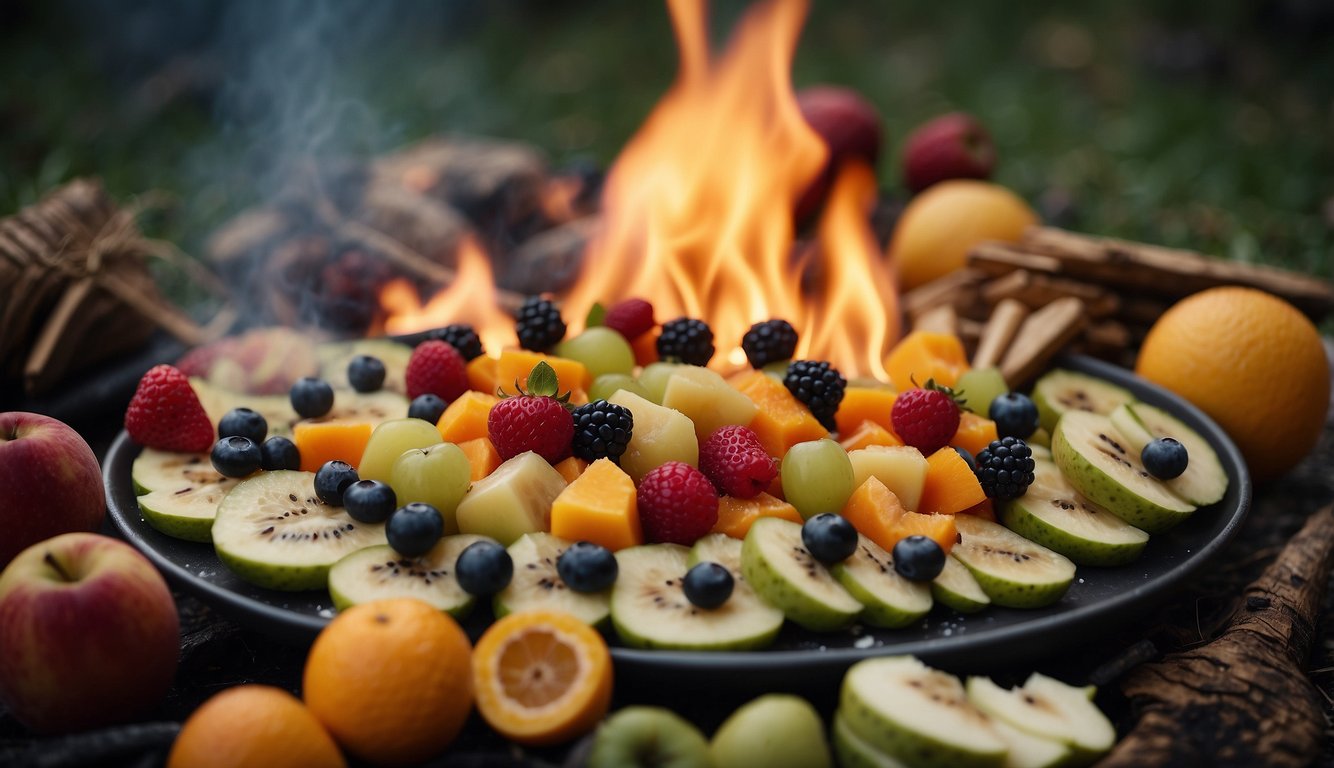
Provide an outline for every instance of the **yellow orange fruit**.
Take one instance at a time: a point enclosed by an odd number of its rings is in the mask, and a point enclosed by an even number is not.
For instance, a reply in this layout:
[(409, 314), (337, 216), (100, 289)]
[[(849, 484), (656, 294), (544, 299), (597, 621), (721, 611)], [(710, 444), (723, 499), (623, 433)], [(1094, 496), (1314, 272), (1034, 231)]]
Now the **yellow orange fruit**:
[(608, 711), (612, 690), (612, 666), (609, 651), (601, 634), (570, 614), (550, 611), (531, 611), (511, 614), (495, 622), (478, 641), (471, 663), (479, 713), (494, 730), (517, 743), (538, 746), (560, 744), (592, 730)]
[(303, 681), (304, 697), (310, 710), (348, 752), (376, 765), (407, 765), (421, 762), (441, 753), (455, 739), (471, 710), (473, 699), (470, 670), (470, 640), (450, 616), (417, 599), (403, 598), (369, 602), (341, 612), (317, 637), (307, 657)]
[(951, 180), (938, 183), (912, 198), (897, 223), (888, 250), (888, 258), (896, 270), (903, 290), (909, 290), (965, 266), (968, 251), (978, 243), (989, 240), (1017, 241), (1027, 228), (1038, 223), (1039, 218), (1029, 205), (1010, 190), (994, 183), (975, 180)]
[(345, 768), (346, 761), (328, 732), (300, 700), (282, 689), (262, 685), (243, 685), (224, 690), (208, 699), (186, 720), (173, 745), (167, 761), (167, 768), (242, 768), (261, 765), (277, 768)]
[(1312, 450), (1323, 429), (1331, 395), (1329, 365), (1319, 332), (1301, 312), (1276, 296), (1249, 288), (1225, 287), (1206, 290), (1179, 301), (1158, 319), (1143, 343), (1136, 365), (1137, 374), (1184, 397), (1214, 419), (1236, 442), (1257, 482), (1272, 479), (1292, 468)]

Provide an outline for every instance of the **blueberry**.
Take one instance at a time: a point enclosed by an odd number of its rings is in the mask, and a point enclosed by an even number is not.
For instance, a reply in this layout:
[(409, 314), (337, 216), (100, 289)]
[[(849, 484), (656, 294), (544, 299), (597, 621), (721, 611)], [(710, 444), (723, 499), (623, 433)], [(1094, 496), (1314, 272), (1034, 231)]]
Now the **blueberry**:
[(929, 537), (918, 535), (911, 535), (900, 540), (893, 547), (892, 554), (895, 570), (905, 578), (914, 581), (926, 582), (935, 579), (944, 568), (946, 555), (938, 543)]
[(268, 425), (266, 419), (260, 414), (249, 408), (236, 408), (227, 412), (220, 420), (218, 426), (218, 433), (220, 438), (235, 436), (246, 437), (256, 445), (263, 443), (268, 431)]
[(386, 369), (384, 363), (378, 358), (363, 354), (354, 356), (349, 362), (347, 370), (347, 378), (352, 388), (358, 392), (365, 393), (374, 392), (382, 388), (386, 375)]
[(494, 595), (509, 585), (513, 575), (513, 561), (506, 549), (496, 542), (488, 540), (476, 541), (464, 549), (457, 559), (455, 566), (456, 577), (462, 589), (472, 595), (483, 596)]
[(409, 406), (408, 417), (422, 419), (433, 424), (437, 423), (446, 408), (446, 404), (438, 395), (431, 393), (425, 393), (414, 398)]
[(276, 470), (300, 470), (300, 452), (291, 439), (280, 436), (268, 438), (261, 446), (262, 468), (269, 471)]
[(1009, 392), (993, 400), (988, 411), (989, 418), (995, 422), (999, 438), (1010, 436), (1027, 440), (1038, 427), (1039, 415), (1036, 406), (1030, 398), (1019, 392)]
[(683, 590), (688, 600), (695, 606), (706, 609), (713, 609), (725, 603), (732, 593), (734, 586), (734, 579), (730, 570), (721, 564), (714, 562), (700, 562), (689, 569), (683, 580)]
[(241, 436), (228, 436), (217, 441), (211, 452), (211, 461), (218, 473), (230, 478), (244, 478), (259, 470), (262, 463), (261, 451), (258, 445), (249, 438)]
[(972, 454), (965, 449), (953, 445), (954, 450), (958, 453), (960, 457), (964, 459), (970, 470), (975, 473), (977, 469), (976, 461)]
[(807, 520), (802, 527), (801, 534), (803, 543), (812, 556), (821, 563), (830, 564), (843, 561), (855, 552), (858, 542), (857, 529), (845, 518), (835, 513), (821, 513)]
[(316, 474), (314, 482), (316, 494), (324, 503), (334, 506), (342, 506), (344, 502), (344, 493), (348, 486), (360, 479), (355, 469), (345, 462), (336, 460), (331, 460), (322, 465)]
[(1186, 447), (1178, 441), (1168, 437), (1153, 440), (1146, 444), (1141, 453), (1141, 459), (1147, 471), (1156, 478), (1166, 480), (1180, 476), (1187, 469), (1189, 459)]
[(380, 481), (372, 480), (359, 480), (347, 486), (343, 493), (343, 504), (349, 515), (359, 521), (369, 523), (380, 523), (386, 521), (398, 506), (395, 492), (390, 486)]
[(557, 572), (568, 587), (576, 592), (587, 593), (601, 592), (612, 586), (618, 574), (618, 565), (613, 554), (606, 547), (585, 541), (581, 541), (573, 544), (557, 558)]
[(317, 418), (325, 415), (332, 409), (334, 401), (333, 389), (327, 382), (317, 378), (309, 377), (303, 377), (293, 384), (289, 394), (292, 407), (302, 418)]
[(444, 534), (444, 521), (439, 511), (433, 506), (420, 502), (412, 502), (392, 512), (386, 525), (386, 535), (389, 545), (398, 553), (407, 557), (417, 557), (431, 550)]

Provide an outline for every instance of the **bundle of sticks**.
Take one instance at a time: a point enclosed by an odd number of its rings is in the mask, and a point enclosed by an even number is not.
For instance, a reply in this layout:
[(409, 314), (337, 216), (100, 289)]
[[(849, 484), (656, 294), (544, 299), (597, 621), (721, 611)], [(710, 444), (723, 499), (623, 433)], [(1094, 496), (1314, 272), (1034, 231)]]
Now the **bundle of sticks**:
[(1149, 328), (1176, 301), (1200, 290), (1223, 285), (1240, 285), (1264, 290), (1288, 301), (1318, 323), (1334, 309), (1334, 286), (1319, 279), (1271, 267), (1225, 261), (1189, 251), (1075, 233), (1051, 227), (1033, 227), (1016, 243), (987, 242), (971, 250), (965, 267), (905, 293), (903, 306), (913, 328), (955, 333), (965, 342), (975, 367), (997, 366), (1012, 387), (1027, 383), (1060, 351), (1082, 352), (1128, 366)]

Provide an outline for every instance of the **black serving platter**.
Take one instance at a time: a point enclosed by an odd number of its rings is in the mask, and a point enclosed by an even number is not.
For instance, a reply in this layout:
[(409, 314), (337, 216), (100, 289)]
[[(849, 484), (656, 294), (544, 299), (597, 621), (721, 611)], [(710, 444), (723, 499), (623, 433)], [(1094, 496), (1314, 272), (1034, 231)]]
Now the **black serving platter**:
[[(848, 666), (866, 657), (912, 653), (928, 663), (961, 672), (1035, 663), (1073, 650), (1075, 643), (1113, 625), (1130, 623), (1182, 586), (1214, 557), (1237, 532), (1249, 509), (1252, 484), (1239, 451), (1217, 425), (1189, 403), (1119, 367), (1084, 357), (1067, 357), (1058, 365), (1097, 376), (1130, 389), (1140, 400), (1164, 408), (1198, 431), (1215, 449), (1231, 481), (1223, 501), (1199, 510), (1178, 528), (1152, 537), (1139, 561), (1116, 568), (1079, 567), (1074, 584), (1060, 602), (1037, 611), (992, 607), (967, 617), (938, 606), (919, 624), (896, 630), (860, 627), (833, 633), (812, 633), (788, 623), (771, 649), (749, 652), (690, 652), (628, 649), (609, 637), (618, 672), (646, 682), (707, 685), (723, 676), (729, 686), (759, 689), (792, 689), (837, 679)], [(240, 623), (286, 641), (307, 644), (335, 614), (328, 594), (320, 592), (284, 593), (263, 590), (241, 581), (221, 564), (210, 545), (177, 540), (160, 534), (145, 522), (137, 507), (130, 469), (140, 449), (122, 431), (105, 458), (104, 475), (110, 516), (124, 537), (146, 554), (176, 586), (201, 598)], [(492, 619), (484, 607), (462, 624), (476, 638)]]

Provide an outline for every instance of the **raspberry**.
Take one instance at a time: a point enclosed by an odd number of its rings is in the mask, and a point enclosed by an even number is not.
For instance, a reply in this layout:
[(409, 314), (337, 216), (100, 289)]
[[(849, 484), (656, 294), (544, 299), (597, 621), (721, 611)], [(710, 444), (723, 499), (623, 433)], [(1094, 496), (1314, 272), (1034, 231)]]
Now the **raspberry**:
[(749, 362), (754, 369), (760, 369), (769, 364), (791, 359), (795, 352), (798, 336), (792, 325), (785, 320), (779, 319), (772, 319), (751, 326), (742, 339), (742, 348)]
[(700, 446), (699, 467), (720, 492), (737, 498), (751, 498), (768, 488), (778, 473), (778, 463), (764, 450), (755, 432), (747, 427), (734, 425), (719, 428)]
[(574, 434), (574, 420), (566, 405), (568, 393), (561, 400), (554, 397), (557, 386), (556, 374), (549, 364), (541, 362), (534, 368), (527, 381), (528, 391), (520, 390), (520, 394), (504, 398), (493, 406), (488, 417), (488, 435), (502, 462), (526, 451), (532, 451), (554, 464), (570, 456)]
[(209, 451), (216, 439), (213, 425), (185, 375), (173, 366), (163, 364), (153, 367), (140, 380), (137, 389), (127, 409), (124, 422), (125, 428), (133, 440), (143, 446), (167, 451), (196, 452)]
[(846, 379), (827, 362), (800, 360), (792, 363), (788, 368), (783, 383), (795, 398), (805, 404), (810, 411), (825, 428), (833, 432), (836, 428), (835, 415), (844, 396), (846, 387)]
[(946, 388), (937, 387), (933, 380), (929, 380), (925, 388), (910, 389), (897, 397), (891, 411), (891, 421), (895, 432), (906, 444), (917, 448), (926, 456), (947, 445), (956, 432), (960, 422), (960, 411), (951, 391)]
[(656, 348), (660, 359), (665, 360), (675, 359), (687, 364), (705, 366), (715, 351), (713, 331), (703, 320), (683, 317), (663, 323), (661, 334), (656, 341)]
[(571, 451), (576, 457), (590, 462), (605, 457), (617, 462), (627, 447), (633, 431), (633, 416), (627, 408), (601, 400), (574, 408), (573, 415), (575, 429)]
[(447, 402), (451, 402), (468, 390), (469, 384), (464, 359), (457, 349), (448, 343), (438, 340), (429, 340), (417, 346), (410, 357), (405, 374), (407, 394), (410, 400), (427, 393), (435, 394)]
[(1013, 499), (1023, 495), (1034, 480), (1034, 462), (1031, 449), (1023, 440), (1013, 437), (1004, 437), (991, 443), (976, 458), (978, 479), (987, 497), (998, 500)]
[(479, 336), (471, 325), (465, 324), (452, 324), (444, 327), (433, 329), (427, 332), (423, 340), (438, 340), (446, 342), (455, 348), (466, 361), (470, 361), (484, 354), (484, 348)]
[(521, 348), (532, 351), (543, 352), (554, 346), (564, 338), (567, 328), (554, 302), (533, 296), (526, 299), (519, 309), (516, 320), (516, 331)]
[(619, 302), (611, 307), (606, 314), (603, 324), (607, 327), (617, 331), (628, 341), (633, 341), (656, 326), (652, 306), (648, 301), (637, 298), (631, 298)]
[(648, 472), (641, 481), (637, 495), (638, 510), (643, 530), (647, 541), (673, 543), (689, 546), (712, 529), (718, 518), (718, 496), (711, 482), (702, 472), (682, 462), (670, 461)]

